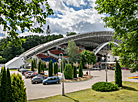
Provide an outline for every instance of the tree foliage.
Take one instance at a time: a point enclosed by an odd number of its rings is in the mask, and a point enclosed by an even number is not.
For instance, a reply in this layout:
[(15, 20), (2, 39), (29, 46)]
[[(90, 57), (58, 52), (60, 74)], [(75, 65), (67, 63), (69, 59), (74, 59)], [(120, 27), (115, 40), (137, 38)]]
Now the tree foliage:
[(76, 32), (69, 32), (71, 33), (67, 33), (66, 36), (76, 35)]
[(78, 61), (79, 53), (79, 49), (76, 45), (73, 39), (70, 39), (72, 40), (68, 42), (67, 52), (69, 61), (70, 63), (73, 62), (77, 62)]
[(116, 84), (120, 87), (122, 87), (122, 73), (121, 68), (117, 60), (116, 59), (115, 72), (115, 84)]
[[(65, 67), (65, 62), (66, 64), (65, 59), (62, 59), (60, 69), (61, 74), (62, 72), (62, 67), (66, 68)], [(62, 64), (63, 64), (63, 65), (62, 66)]]
[(79, 68), (79, 77), (82, 77), (83, 75), (83, 71), (82, 68), (83, 70), (82, 65), (82, 61), (80, 61)]
[(55, 63), (54, 64), (54, 75), (58, 74), (58, 66), (57, 62)]
[(82, 61), (83, 68), (84, 68), (86, 63), (91, 64), (91, 63), (95, 64), (96, 62), (96, 57), (94, 53), (88, 50), (83, 50), (80, 54), (80, 61)]
[(41, 60), (40, 58), (38, 65), (38, 73), (41, 74)]
[(14, 58), (15, 56), (16, 58), (18, 54), (19, 55), (33, 47), (37, 46), (37, 45), (45, 43), (53, 40), (58, 39), (63, 37), (63, 35), (56, 35), (42, 36), (35, 35), (31, 35), (29, 36), (22, 37), (20, 38), (26, 39), (25, 43), (24, 43), (20, 46), (16, 47), (12, 45), (10, 45), (7, 47), (4, 48), (6, 49), (2, 49), (3, 43), (4, 42), (6, 41), (4, 40), (8, 40), (8, 38), (2, 39), (0, 41), (0, 56), (4, 57), (2, 58), (4, 59), (0, 58), (0, 63), (5, 63)]
[(65, 66), (64, 73), (65, 79), (72, 79), (73, 77), (73, 69), (71, 65), (72, 64), (68, 64)]
[[(25, 39), (22, 39), (18, 38), (18, 32), (17, 34), (18, 28), (16, 27), (20, 27), (22, 33), (27, 29), (29, 31), (33, 32), (37, 32), (42, 33), (43, 31), (42, 27), (43, 27), (44, 24), (46, 24), (46, 19), (49, 15), (54, 14), (52, 9), (50, 9), (50, 7), (47, 1), (48, 0), (16, 0), (12, 0), (12, 2), (9, 0), (1, 0), (0, 3), (0, 25), (2, 24), (4, 27), (3, 31), (7, 31), (8, 35), (8, 40), (2, 44), (5, 44), (2, 46), (7, 46), (8, 44), (12, 44), (16, 46), (21, 45), (24, 40)], [(37, 19), (37, 22), (34, 22), (30, 19), (35, 18)], [(34, 23), (38, 23), (41, 26), (35, 26), (35, 24)]]
[[(114, 34), (114, 39), (120, 40), (121, 42), (118, 46), (114, 46), (112, 49), (113, 54), (115, 55), (119, 55), (121, 64), (128, 67), (131, 67), (133, 70), (134, 71), (138, 70), (138, 46), (137, 48), (138, 42), (138, 10), (138, 0), (96, 0), (96, 2), (94, 2), (98, 5), (94, 8), (99, 11), (97, 12), (100, 14), (107, 14), (107, 16), (103, 17), (103, 21), (106, 23), (105, 27), (109, 27), (113, 29), (114, 29), (115, 33)], [(137, 61), (136, 62), (136, 63), (133, 62)]]
[(12, 95), (11, 102), (17, 102), (15, 101), (22, 102), (27, 102), (26, 88), (25, 87), (23, 79), (22, 81), (22, 77), (19, 73), (15, 74), (15, 73), (11, 75), (11, 85)]
[(52, 59), (49, 63), (48, 69), (49, 77), (53, 75), (53, 66)]
[(77, 70), (76, 66), (73, 66), (73, 72), (74, 70), (73, 74), (73, 78), (77, 78)]

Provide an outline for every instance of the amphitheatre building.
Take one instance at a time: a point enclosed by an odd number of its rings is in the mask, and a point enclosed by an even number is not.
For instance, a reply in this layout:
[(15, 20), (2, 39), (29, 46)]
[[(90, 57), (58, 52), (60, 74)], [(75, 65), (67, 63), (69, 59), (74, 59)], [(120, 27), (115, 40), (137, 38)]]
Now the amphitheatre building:
[[(39, 59), (42, 59), (44, 61), (49, 62), (51, 59), (54, 62), (58, 62), (59, 56), (62, 53), (67, 63), (69, 62), (67, 56), (67, 50), (66, 50), (68, 43), (69, 40), (73, 39), (76, 44), (79, 48), (79, 52), (84, 51), (82, 50), (87, 49), (94, 52), (97, 57), (96, 59), (98, 62), (105, 59), (101, 58), (104, 57), (108, 55), (106, 62), (107, 61), (112, 62), (115, 58), (113, 55), (112, 57), (110, 51), (111, 47), (108, 44), (109, 42), (113, 40), (113, 36), (114, 32), (110, 31), (92, 31), (94, 32), (90, 32), (79, 34), (74, 35), (65, 37), (55, 40), (42, 44), (39, 45), (34, 47), (23, 53), (19, 56), (14, 58), (5, 64), (5, 67), (8, 68), (21, 68), (19, 67), (27, 65), (27, 60), (31, 58), (36, 58), (38, 63)], [(118, 45), (118, 41), (116, 40), (115, 39), (113, 43), (116, 45)]]

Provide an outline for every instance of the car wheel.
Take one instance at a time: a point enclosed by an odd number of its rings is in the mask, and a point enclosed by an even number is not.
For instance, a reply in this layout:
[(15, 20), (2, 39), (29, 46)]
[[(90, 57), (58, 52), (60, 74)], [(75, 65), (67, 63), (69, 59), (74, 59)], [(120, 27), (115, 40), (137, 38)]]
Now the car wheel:
[(48, 85), (48, 82), (44, 83), (47, 85)]
[(35, 83), (37, 84), (37, 80)]
[(59, 84), (59, 81), (55, 82), (58, 84)]

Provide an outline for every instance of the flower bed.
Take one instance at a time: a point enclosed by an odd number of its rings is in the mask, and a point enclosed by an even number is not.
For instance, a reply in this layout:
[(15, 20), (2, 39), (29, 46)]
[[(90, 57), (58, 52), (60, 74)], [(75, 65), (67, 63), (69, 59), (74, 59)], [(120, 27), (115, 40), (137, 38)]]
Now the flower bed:
[[(71, 79), (66, 79), (63, 81), (67, 82), (76, 82), (88, 80), (93, 78), (93, 76), (91, 76), (87, 75), (86, 77), (86, 75), (82, 77), (79, 77)], [(61, 81), (62, 83), (62, 80), (60, 80)]]

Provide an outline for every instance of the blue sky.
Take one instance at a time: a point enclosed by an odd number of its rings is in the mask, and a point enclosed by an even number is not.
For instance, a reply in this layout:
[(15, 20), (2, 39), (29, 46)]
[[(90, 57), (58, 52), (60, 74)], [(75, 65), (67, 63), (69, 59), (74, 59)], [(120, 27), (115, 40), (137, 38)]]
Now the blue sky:
[[(96, 10), (93, 8), (96, 6), (95, 1), (97, 0), (47, 0), (50, 6), (53, 10), (54, 11), (54, 15), (49, 16), (47, 19), (47, 24), (43, 26), (44, 33), (42, 34), (46, 34), (46, 29), (48, 24), (49, 25), (51, 30), (51, 34), (62, 34), (66, 35), (66, 32), (71, 32), (82, 33), (94, 31), (112, 31), (112, 29), (108, 28), (104, 28), (104, 24), (105, 25), (101, 18), (106, 16), (103, 14), (98, 14)], [(24, 35), (31, 34), (31, 33), (26, 32), (22, 34), (19, 35)], [(38, 25), (40, 24), (35, 24)], [(1, 32), (1, 27), (0, 30)], [(33, 18), (32, 19), (33, 21)], [(19, 29), (20, 31), (20, 28)]]

